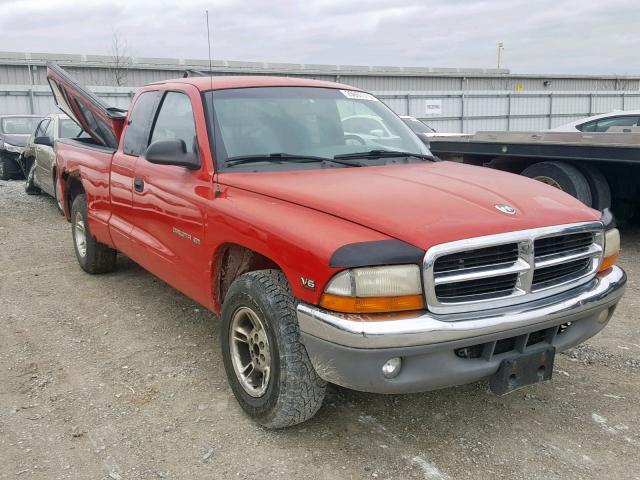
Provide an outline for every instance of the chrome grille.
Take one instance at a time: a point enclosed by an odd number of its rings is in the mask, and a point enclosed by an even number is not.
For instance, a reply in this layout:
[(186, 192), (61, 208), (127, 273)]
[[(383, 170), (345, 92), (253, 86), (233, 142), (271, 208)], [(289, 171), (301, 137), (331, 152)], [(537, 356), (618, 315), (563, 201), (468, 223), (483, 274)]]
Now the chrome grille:
[(434, 271), (437, 273), (456, 270), (462, 270), (475, 267), (483, 267), (492, 265), (507, 264), (512, 263), (518, 259), (518, 245), (514, 243), (512, 244), (500, 245), (478, 249), (460, 252), (448, 255), (437, 259), (434, 266)]
[(435, 246), (427, 251), (424, 261), (424, 279), (426, 299), (429, 310), (435, 313), (449, 313), (481, 310), (525, 302), (558, 293), (590, 280), (596, 274), (602, 254), (603, 228), (600, 222), (584, 223), (534, 229), (469, 239)]

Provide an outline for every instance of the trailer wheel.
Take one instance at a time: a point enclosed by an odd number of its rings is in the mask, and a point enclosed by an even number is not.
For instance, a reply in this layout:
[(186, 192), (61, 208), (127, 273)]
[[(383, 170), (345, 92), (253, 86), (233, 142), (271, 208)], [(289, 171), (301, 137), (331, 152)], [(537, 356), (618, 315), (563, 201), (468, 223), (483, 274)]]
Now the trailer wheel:
[(591, 206), (594, 208), (602, 211), (607, 208), (611, 208), (611, 190), (608, 182), (606, 178), (599, 169), (591, 165), (580, 165), (580, 170), (585, 176), (591, 190), (592, 200)]
[(592, 206), (592, 199), (591, 190), (588, 182), (584, 175), (574, 166), (567, 163), (554, 161), (535, 163), (527, 168), (520, 174), (557, 188), (573, 196), (588, 206)]

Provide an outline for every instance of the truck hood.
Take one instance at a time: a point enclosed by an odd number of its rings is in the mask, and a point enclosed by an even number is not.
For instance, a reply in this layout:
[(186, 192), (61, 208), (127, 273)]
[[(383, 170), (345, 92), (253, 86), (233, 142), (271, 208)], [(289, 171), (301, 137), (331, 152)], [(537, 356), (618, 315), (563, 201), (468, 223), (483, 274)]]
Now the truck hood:
[(0, 137), (7, 143), (17, 146), (24, 147), (27, 143), (30, 135), (26, 134), (2, 134)]
[[(598, 220), (599, 212), (588, 207), (564, 192), (539, 182), (523, 177), (482, 167), (477, 167), (450, 162), (433, 162), (416, 164), (353, 168), (337, 168), (290, 171), (286, 172), (224, 173), (219, 174), (219, 183), (265, 195), (323, 212), (361, 225), (424, 249), (440, 243), (480, 236), (539, 227)], [(495, 205), (507, 205), (516, 209), (516, 214), (507, 214), (497, 209)], [(331, 233), (318, 231), (316, 235), (331, 235)]]

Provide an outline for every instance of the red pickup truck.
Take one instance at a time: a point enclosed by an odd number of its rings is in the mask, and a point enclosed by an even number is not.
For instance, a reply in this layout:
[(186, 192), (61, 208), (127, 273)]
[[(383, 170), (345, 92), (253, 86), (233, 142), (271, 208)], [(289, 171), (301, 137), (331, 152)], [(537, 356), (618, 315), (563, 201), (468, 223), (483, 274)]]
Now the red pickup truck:
[(295, 78), (247, 77), (188, 78), (145, 85), (137, 92), (128, 113), (110, 108), (53, 64), (47, 74), (58, 106), (87, 132), (91, 138), (58, 140), (58, 192), (71, 225), (76, 255), (81, 267), (90, 274), (113, 270), (118, 250), (222, 318), (221, 346), (229, 383), (242, 408), (260, 424), (275, 428), (296, 424), (313, 416), (323, 401), (327, 382), (362, 391), (388, 393), (426, 391), (488, 378), (491, 389), (499, 395), (551, 377), (555, 352), (574, 346), (599, 332), (609, 321), (627, 283), (624, 271), (615, 265), (619, 249), (619, 234), (611, 215), (591, 209), (569, 195), (540, 182), (490, 169), (439, 161), (391, 110), (372, 95), (347, 85)]

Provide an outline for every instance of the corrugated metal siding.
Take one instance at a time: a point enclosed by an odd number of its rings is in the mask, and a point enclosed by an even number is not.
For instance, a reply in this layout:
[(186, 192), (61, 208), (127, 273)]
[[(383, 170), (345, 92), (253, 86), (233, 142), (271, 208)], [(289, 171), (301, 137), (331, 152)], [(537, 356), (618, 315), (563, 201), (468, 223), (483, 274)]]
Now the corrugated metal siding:
[[(602, 113), (618, 109), (640, 109), (640, 93), (621, 92), (579, 93), (555, 93), (539, 92), (535, 93), (487, 92), (436, 91), (404, 94), (399, 93), (377, 92), (378, 97), (398, 114), (415, 116), (424, 120), (439, 131), (473, 133), (479, 130), (536, 130), (550, 128), (582, 118), (590, 114)], [(28, 113), (45, 114), (57, 112), (47, 86), (33, 86), (33, 95), (29, 95), (29, 86), (0, 85), (0, 114)], [(134, 87), (111, 87), (99, 86), (90, 88), (100, 97), (113, 106), (127, 109), (135, 91)], [(439, 116), (427, 116), (426, 101), (438, 99), (443, 107)]]

